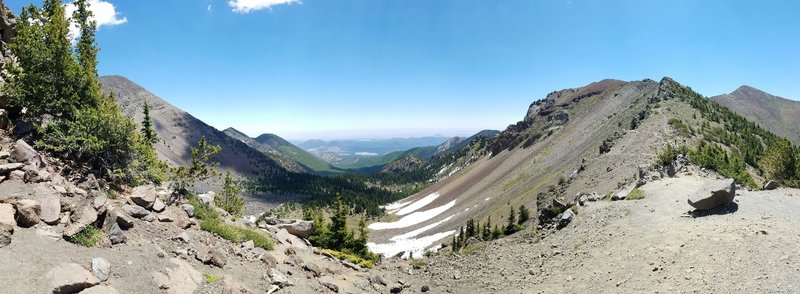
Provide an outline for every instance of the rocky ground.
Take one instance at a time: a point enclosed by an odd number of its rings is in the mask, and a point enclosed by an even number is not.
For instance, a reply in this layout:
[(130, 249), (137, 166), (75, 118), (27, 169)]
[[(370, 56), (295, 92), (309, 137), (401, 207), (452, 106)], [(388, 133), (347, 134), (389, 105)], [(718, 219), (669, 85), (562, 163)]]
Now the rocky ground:
[[(528, 230), (497, 241), (478, 243), (462, 255), (441, 254), (430, 259), (428, 266), (415, 270), (401, 263), (386, 263), (383, 267), (396, 267), (408, 271), (403, 278), (415, 285), (427, 285), (433, 293), (609, 293), (652, 292), (657, 293), (710, 292), (760, 293), (797, 292), (800, 284), (800, 232), (797, 228), (800, 189), (780, 189), (769, 191), (738, 191), (734, 203), (705, 213), (695, 213), (686, 200), (714, 177), (685, 174), (649, 183), (641, 187), (647, 193), (643, 200), (590, 202), (578, 208), (578, 213), (568, 226), (540, 240), (539, 235)], [(419, 293), (420, 288), (409, 288)]]

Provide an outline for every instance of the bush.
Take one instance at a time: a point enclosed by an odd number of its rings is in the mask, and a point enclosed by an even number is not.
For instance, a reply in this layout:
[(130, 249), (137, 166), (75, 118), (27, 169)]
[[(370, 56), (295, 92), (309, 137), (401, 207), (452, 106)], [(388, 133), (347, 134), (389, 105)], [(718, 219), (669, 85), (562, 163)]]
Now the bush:
[(347, 220), (350, 213), (350, 208), (342, 202), (339, 197), (333, 207), (334, 211), (330, 223), (325, 222), (322, 212), (318, 211), (312, 218), (316, 229), (314, 233), (309, 237), (309, 241), (313, 244), (318, 247), (329, 249), (356, 256), (365, 260), (376, 261), (379, 259), (377, 255), (369, 251), (366, 245), (368, 238), (368, 232), (366, 228), (366, 220), (362, 217), (359, 223), (357, 237), (355, 231), (348, 230), (347, 225)]
[(241, 189), (238, 183), (233, 182), (230, 171), (228, 171), (225, 178), (222, 190), (214, 200), (216, 205), (232, 215), (236, 217), (240, 217), (244, 209), (244, 201), (240, 191)]
[(359, 256), (331, 249), (323, 248), (321, 250), (330, 254), (336, 258), (340, 260), (345, 260), (363, 267), (366, 268), (370, 268), (374, 267), (377, 258), (373, 260), (369, 259), (365, 259)]
[(427, 260), (423, 259), (411, 259), (408, 264), (416, 268), (421, 268), (429, 266)]
[(220, 281), (222, 279), (218, 276), (210, 273), (203, 272), (203, 277), (207, 284), (214, 284)]
[(90, 225), (85, 228), (76, 234), (70, 237), (65, 237), (65, 240), (72, 243), (80, 245), (86, 247), (92, 247), (96, 245), (100, 240), (102, 238), (102, 234), (101, 230), (97, 228), (92, 225)]
[(272, 250), (274, 247), (270, 236), (252, 229), (244, 228), (234, 224), (229, 224), (220, 219), (210, 219), (208, 220), (203, 220), (200, 225), (201, 229), (215, 234), (224, 239), (231, 241), (235, 243), (239, 243), (251, 240), (254, 242), (255, 247), (259, 247), (268, 250)]

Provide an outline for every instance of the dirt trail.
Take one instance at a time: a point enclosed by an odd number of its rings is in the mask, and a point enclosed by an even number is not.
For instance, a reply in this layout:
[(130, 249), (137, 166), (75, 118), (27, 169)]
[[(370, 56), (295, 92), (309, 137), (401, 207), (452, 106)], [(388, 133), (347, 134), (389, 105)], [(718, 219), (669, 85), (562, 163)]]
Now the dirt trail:
[(800, 220), (800, 189), (780, 189), (773, 191), (739, 191), (734, 204), (706, 216), (692, 217), (687, 213), (691, 208), (685, 201), (706, 179), (696, 176), (684, 176), (649, 183), (642, 187), (646, 192), (646, 199), (633, 201), (594, 202), (580, 208), (578, 216), (568, 227), (538, 242), (530, 232), (519, 233), (511, 237), (487, 243), (473, 254), (434, 257), (426, 270), (412, 277), (417, 283), (429, 285), (434, 292), (447, 291), (454, 293), (480, 292), (489, 293), (565, 293), (645, 292), (664, 293), (703, 292), (771, 293), (800, 291), (800, 229), (796, 225)]

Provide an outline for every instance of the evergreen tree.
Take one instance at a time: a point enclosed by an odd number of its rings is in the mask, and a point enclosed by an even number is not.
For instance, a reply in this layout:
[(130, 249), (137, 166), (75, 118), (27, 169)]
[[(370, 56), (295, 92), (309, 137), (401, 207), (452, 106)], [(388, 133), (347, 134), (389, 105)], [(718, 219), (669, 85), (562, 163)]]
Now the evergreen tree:
[(500, 229), (497, 224), (495, 224), (493, 230), (492, 229), (491, 239), (494, 240), (498, 239), (502, 237), (503, 237), (503, 233)]
[(211, 158), (221, 150), (221, 147), (214, 145), (209, 145), (204, 137), (201, 137), (198, 143), (198, 147), (191, 147), (191, 163), (187, 166), (180, 166), (173, 171), (173, 184), (175, 187), (175, 193), (184, 194), (188, 186), (196, 181), (206, 179), (210, 177), (216, 176), (217, 172), (215, 169), (219, 164), (216, 162), (210, 162)]
[(470, 218), (467, 223), (466, 228), (466, 236), (469, 237), (475, 236), (476, 234), (474, 219)]
[(490, 240), (492, 234), (491, 225), (491, 216), (489, 216), (483, 230), (482, 239), (487, 241)]
[(330, 239), (328, 244), (329, 248), (337, 250), (342, 250), (343, 246), (349, 243), (348, 240), (353, 237), (348, 230), (346, 224), (349, 213), (349, 208), (341, 201), (341, 197), (338, 197), (334, 206), (335, 211), (333, 216), (331, 218), (331, 222), (328, 230), (330, 234)]
[(512, 205), (512, 207), (510, 207), (510, 213), (508, 218), (508, 222), (505, 228), (505, 234), (508, 235), (515, 233), (518, 229), (518, 225), (516, 221), (516, 214), (515, 210)]
[(230, 171), (228, 171), (224, 180), (223, 188), (219, 196), (215, 198), (215, 204), (229, 213), (234, 216), (237, 217), (241, 216), (244, 206), (244, 201), (242, 196), (240, 193), (241, 189), (238, 184), (233, 182)]
[(458, 245), (457, 239), (455, 233), (452, 238), (451, 247), (452, 245), (452, 250), (453, 252), (457, 252), (459, 250)]
[(530, 216), (530, 211), (523, 205), (521, 205), (519, 209), (519, 215), (518, 224), (522, 225), (523, 224), (529, 220)]
[(141, 132), (145, 141), (152, 146), (158, 141), (157, 135), (152, 127), (152, 123), (151, 118), (149, 112), (149, 106), (146, 100), (143, 106), (143, 116), (144, 116), (141, 129)]

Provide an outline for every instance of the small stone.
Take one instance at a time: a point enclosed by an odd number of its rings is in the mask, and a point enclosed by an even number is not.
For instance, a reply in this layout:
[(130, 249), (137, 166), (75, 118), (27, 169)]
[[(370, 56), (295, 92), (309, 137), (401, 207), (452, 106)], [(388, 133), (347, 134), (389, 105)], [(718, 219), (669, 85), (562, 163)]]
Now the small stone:
[(182, 241), (185, 243), (190, 243), (191, 241), (191, 239), (187, 232), (183, 231), (185, 232), (180, 233), (175, 239), (177, 239)]
[(777, 182), (770, 180), (763, 186), (763, 190), (774, 190), (778, 188), (779, 186), (779, 184)]
[(323, 275), (324, 274), (322, 270), (316, 264), (312, 263), (308, 263), (308, 264), (303, 265), (303, 269), (309, 272), (315, 277), (319, 277)]
[(166, 207), (164, 203), (158, 198), (156, 197), (152, 207), (152, 210), (156, 212), (163, 212)]
[(269, 268), (275, 268), (277, 265), (277, 260), (272, 254), (268, 253), (264, 253), (260, 258), (263, 263)]
[(423, 285), (421, 288), (421, 292), (428, 292), (430, 289), (428, 285)]
[(279, 290), (280, 288), (280, 286), (276, 285), (271, 285), (269, 289), (267, 290), (267, 294), (271, 294)]
[(285, 277), (279, 273), (276, 269), (273, 268), (268, 270), (269, 277), (272, 282), (273, 285), (278, 285), (282, 287), (293, 286), (293, 283), (292, 283)]
[(15, 212), (14, 208), (11, 204), (5, 203), (0, 203), (0, 230), (4, 230), (9, 232), (13, 232), (17, 224), (15, 218)]
[(400, 293), (402, 292), (404, 288), (403, 285), (402, 285), (398, 283), (398, 284), (393, 285), (390, 289), (390, 293)]
[(10, 157), (13, 162), (28, 164), (29, 163), (34, 163), (38, 161), (38, 153), (28, 144), (22, 140), (17, 140), (14, 145), (13, 149), (10, 153)]
[(129, 214), (129, 215), (140, 219), (146, 216), (152, 214), (144, 208), (140, 206), (126, 204), (122, 206), (122, 210)]
[[(21, 170), (24, 166), (25, 168), (25, 164), (21, 163), (10, 163), (8, 164), (0, 164), (0, 174), (5, 175), (11, 173), (12, 171)], [(24, 179), (24, 174), (23, 177)]]
[(92, 265), (91, 270), (92, 274), (96, 277), (102, 282), (104, 282), (108, 279), (111, 265), (109, 261), (101, 257), (97, 257), (92, 259), (91, 264)]
[(223, 269), (227, 262), (227, 259), (223, 250), (219, 248), (215, 247), (208, 252), (209, 258), (208, 263), (209, 263), (216, 266)]
[(247, 241), (242, 243), (241, 246), (242, 248), (247, 249), (253, 249), (255, 245), (253, 240), (249, 240)]
[(16, 170), (11, 172), (10, 171), (8, 178), (9, 180), (18, 181), (24, 181), (25, 174), (26, 173), (20, 170)]

